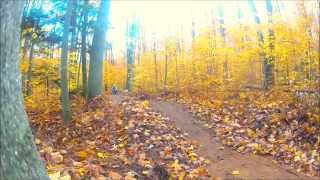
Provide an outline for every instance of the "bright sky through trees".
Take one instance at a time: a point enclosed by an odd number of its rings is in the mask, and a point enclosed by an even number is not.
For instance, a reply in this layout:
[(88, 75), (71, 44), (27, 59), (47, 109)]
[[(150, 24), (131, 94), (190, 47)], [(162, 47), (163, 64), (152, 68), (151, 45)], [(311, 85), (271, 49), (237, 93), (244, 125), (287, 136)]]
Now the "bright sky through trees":
[[(111, 15), (110, 19), (111, 27), (109, 31), (108, 39), (112, 41), (116, 55), (120, 52), (123, 53), (125, 44), (126, 23), (131, 21), (135, 16), (143, 28), (148, 43), (152, 43), (154, 32), (158, 41), (167, 36), (177, 35), (178, 32), (187, 42), (191, 37), (191, 31), (192, 18), (195, 21), (196, 31), (206, 26), (211, 25), (211, 21), (212, 17), (217, 18), (219, 9), (220, 7), (224, 14), (225, 24), (233, 24), (238, 22), (238, 10), (240, 9), (243, 15), (242, 22), (247, 23), (253, 23), (253, 17), (250, 11), (247, 0), (237, 1), (233, 0), (225, 1), (211, 1), (207, 0), (199, 1), (184, 1), (180, 0), (172, 1), (134, 1), (116, 0), (111, 2)], [(287, 0), (283, 1), (275, 1), (274, 5), (276, 10), (279, 9), (281, 14), (281, 18), (287, 22), (295, 16), (297, 12), (296, 5), (294, 0)], [(266, 21), (266, 14), (265, 1), (255, 1), (258, 13), (262, 21)], [(317, 1), (306, 1), (306, 7), (309, 12), (319, 13), (316, 7)]]

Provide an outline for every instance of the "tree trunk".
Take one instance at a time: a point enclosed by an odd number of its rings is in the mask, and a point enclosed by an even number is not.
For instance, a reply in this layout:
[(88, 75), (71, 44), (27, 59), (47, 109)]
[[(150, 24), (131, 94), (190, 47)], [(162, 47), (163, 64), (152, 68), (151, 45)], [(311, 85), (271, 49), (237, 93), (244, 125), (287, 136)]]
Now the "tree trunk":
[(46, 78), (46, 96), (49, 96), (50, 85), (49, 81), (50, 83), (49, 79), (49, 75), (47, 73)]
[[(266, 56), (264, 51), (263, 50), (264, 38), (262, 33), (259, 29), (257, 32), (257, 33), (259, 44), (259, 45), (263, 52), (261, 54), (262, 59), (263, 59), (262, 63), (263, 77), (263, 81), (262, 83), (263, 89), (267, 90), (268, 89), (272, 87), (274, 81), (273, 78), (273, 69), (272, 65), (273, 63), (273, 59), (268, 59)], [(260, 24), (260, 19), (257, 13), (257, 9), (256, 8), (253, 0), (248, 0), (250, 8), (254, 16), (255, 23), (258, 25)], [(268, 0), (266, 1), (267, 5), (268, 9), (267, 8), (268, 13), (272, 13), (272, 6), (270, 6), (271, 2), (272, 1)], [(272, 38), (271, 31), (269, 31), (270, 38)]]
[(90, 56), (89, 76), (88, 87), (88, 98), (92, 98), (101, 94), (104, 88), (103, 77), (103, 59), (105, 55), (106, 34), (107, 30), (108, 22), (108, 17), (110, 4), (110, 0), (103, 0), (100, 4), (99, 12), (96, 25), (95, 26), (94, 35), (92, 43), (92, 50)]
[(77, 71), (77, 78), (76, 82), (77, 86), (77, 91), (79, 89), (80, 83), (80, 67), (82, 64), (82, 58), (80, 55), (80, 60), (78, 64)]
[[(264, 63), (265, 68), (265, 84), (264, 88), (267, 89), (271, 88), (274, 84), (275, 83), (274, 68), (275, 62), (275, 58), (273, 54), (274, 46), (274, 39), (275, 41), (274, 33), (272, 27), (268, 29), (269, 33), (269, 48), (271, 53), (269, 57), (267, 58), (266, 56), (265, 58), (267, 62)], [(268, 22), (269, 22), (271, 26), (273, 22), (272, 19), (273, 13), (272, 2), (271, 0), (267, 0), (266, 3), (267, 10), (268, 14)]]
[(65, 16), (64, 29), (63, 34), (63, 38), (61, 56), (61, 65), (60, 69), (61, 81), (61, 100), (63, 115), (64, 122), (66, 123), (70, 122), (71, 118), (71, 114), (69, 98), (68, 83), (68, 43), (69, 31), (71, 16), (72, 7), (73, 3), (73, 0), (69, 0), (68, 2), (66, 15)]
[(157, 56), (155, 52), (154, 54), (154, 64), (155, 68), (154, 66), (155, 70), (155, 86), (156, 92), (157, 92), (159, 88), (157, 87), (159, 87), (158, 84), (158, 70), (157, 65), (158, 67), (157, 62)]
[(178, 65), (178, 57), (179, 59), (178, 53), (180, 49), (180, 46), (178, 42), (177, 41), (177, 45), (175, 53), (175, 72), (176, 70), (175, 77), (175, 99), (177, 102), (178, 98), (179, 84), (179, 82)]
[[(306, 22), (302, 22), (300, 23), (308, 34), (307, 44), (308, 48), (305, 48), (304, 52), (305, 56), (304, 58), (305, 63), (303, 63), (305, 74), (305, 79), (308, 80), (312, 80), (312, 64), (311, 51), (310, 40), (313, 39), (312, 35), (311, 26), (307, 21)], [(309, 19), (308, 18), (308, 14), (305, 7), (304, 2), (303, 0), (299, 0), (301, 1), (297, 1), (298, 14), (305, 20)]]
[(73, 4), (72, 5), (71, 15), (69, 16), (71, 16), (70, 23), (70, 28), (72, 28), (71, 33), (71, 37), (70, 48), (71, 52), (72, 52), (76, 51), (77, 39), (78, 35), (77, 37), (77, 31), (76, 33), (77, 27), (77, 20), (76, 22), (77, 16), (77, 10), (76, 12), (77, 6), (77, 2), (79, 1), (72, 1)]
[(22, 59), (25, 59), (25, 57), (27, 53), (27, 49), (29, 46), (30, 40), (29, 36), (26, 36), (24, 41), (23, 50), (23, 55)]
[(167, 81), (168, 67), (168, 55), (166, 51), (165, 60), (165, 67), (164, 82), (164, 90), (167, 91)]
[[(219, 7), (219, 27), (220, 25), (219, 30), (220, 34), (222, 37), (222, 43), (225, 48), (226, 46), (226, 34), (225, 29), (224, 16), (223, 11), (221, 7)], [(224, 53), (223, 71), (223, 81), (226, 82), (226, 81), (229, 77), (229, 69), (228, 64), (229, 66), (227, 55), (228, 54)]]
[(31, 95), (32, 91), (32, 86), (31, 82), (32, 76), (32, 71), (33, 59), (34, 47), (34, 43), (31, 39), (32, 43), (31, 41), (31, 46), (29, 54), (29, 62), (28, 66), (27, 81), (27, 94), (28, 96)]
[(26, 82), (25, 73), (23, 73), (21, 74), (22, 78), (22, 84), (21, 82), (22, 86), (21, 88), (22, 90), (22, 94), (26, 93), (25, 92), (25, 88), (26, 90), (25, 85), (26, 87)]
[(51, 44), (50, 47), (49, 51), (50, 55), (50, 59), (52, 60), (53, 59), (54, 49), (54, 43), (49, 43)]
[[(133, 73), (134, 57), (135, 41), (134, 37), (132, 37), (131, 33), (132, 29), (132, 23), (130, 26), (130, 30), (128, 25), (127, 23), (127, 55), (126, 53), (127, 59), (127, 70), (126, 85), (126, 89), (131, 92), (132, 88)], [(133, 35), (134, 33), (134, 32), (132, 33)]]
[(45, 169), (40, 159), (35, 145), (33, 141), (33, 137), (24, 108), (21, 90), (21, 79), (19, 67), (19, 37), (22, 12), (24, 1), (1, 0), (0, 3), (0, 19), (1, 25), (0, 32), (1, 36), (0, 41), (0, 54), (1, 58), (0, 65), (0, 128), (0, 135), (1, 139), (0, 143), (1, 147), (0, 166), (0, 179), (38, 179), (49, 180)]
[(157, 59), (156, 48), (156, 41), (154, 41), (154, 47), (153, 51), (154, 61), (154, 66), (155, 70), (154, 68), (155, 72), (155, 88), (156, 92), (158, 92), (158, 88), (159, 90), (158, 85), (158, 70), (157, 65), (158, 67), (157, 63)]
[(132, 90), (132, 86), (133, 72), (133, 51), (131, 46), (129, 43), (129, 46), (127, 50), (127, 75), (126, 88), (129, 92), (130, 91)]
[(193, 17), (192, 22), (192, 28), (191, 32), (192, 36), (191, 49), (191, 80), (189, 82), (188, 92), (191, 94), (191, 92), (189, 92), (194, 90), (193, 85), (196, 84), (196, 82), (195, 84), (197, 78), (195, 74), (196, 69), (195, 66), (195, 58), (194, 54), (195, 44), (195, 22)]
[(86, 41), (87, 43), (86, 37), (87, 39), (87, 23), (88, 19), (87, 6), (87, 0), (85, 0), (84, 5), (83, 13), (84, 17), (83, 22), (81, 34), (81, 52), (82, 70), (82, 79), (83, 91), (83, 95), (86, 99), (87, 97), (87, 61), (86, 56), (87, 52)]

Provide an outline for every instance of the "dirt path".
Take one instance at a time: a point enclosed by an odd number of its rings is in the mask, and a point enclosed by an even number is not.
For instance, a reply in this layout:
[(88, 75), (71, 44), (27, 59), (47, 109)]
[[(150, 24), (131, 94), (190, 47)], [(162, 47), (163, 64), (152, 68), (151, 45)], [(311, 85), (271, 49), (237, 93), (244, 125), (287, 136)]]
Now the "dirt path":
[[(216, 138), (206, 130), (201, 127), (187, 110), (185, 110), (183, 106), (175, 103), (167, 102), (151, 101), (151, 107), (156, 111), (160, 112), (164, 116), (171, 118), (175, 123), (178, 128), (189, 134), (189, 139), (200, 144), (198, 152), (199, 155), (204, 157), (211, 162), (208, 167), (209, 172), (211, 175), (221, 177), (225, 179), (281, 179), (285, 180), (294, 179), (314, 179), (297, 173), (292, 170), (284, 168), (277, 164), (273, 163), (271, 158), (267, 158), (250, 154), (241, 154), (226, 147), (223, 150), (220, 143), (214, 140)], [(121, 96), (112, 96), (112, 100), (115, 105), (120, 103), (122, 98)], [(231, 171), (239, 171), (240, 175), (232, 175)]]
[(123, 99), (121, 95), (111, 95), (112, 104), (115, 105), (119, 105), (121, 103), (122, 99)]

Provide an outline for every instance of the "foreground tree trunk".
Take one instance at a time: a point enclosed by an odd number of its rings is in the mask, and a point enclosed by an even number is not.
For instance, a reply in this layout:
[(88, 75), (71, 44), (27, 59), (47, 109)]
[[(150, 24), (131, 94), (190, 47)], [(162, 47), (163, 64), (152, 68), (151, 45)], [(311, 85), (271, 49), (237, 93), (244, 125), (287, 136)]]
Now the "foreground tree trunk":
[(68, 2), (66, 15), (65, 16), (64, 28), (63, 37), (62, 47), (61, 56), (61, 65), (60, 69), (61, 79), (61, 101), (63, 113), (63, 118), (66, 123), (70, 121), (71, 119), (71, 114), (69, 98), (68, 85), (68, 43), (69, 31), (71, 16), (72, 6), (74, 3), (73, 4), (73, 0), (69, 0)]
[(103, 60), (105, 56), (106, 33), (107, 32), (108, 18), (110, 4), (110, 0), (102, 0), (100, 4), (99, 12), (97, 20), (95, 27), (92, 45), (92, 50), (90, 56), (89, 76), (88, 87), (88, 98), (92, 98), (101, 94), (103, 89), (104, 89), (103, 76)]
[(19, 37), (22, 12), (24, 1), (20, 0), (0, 0), (0, 19), (1, 25), (0, 32), (1, 36), (0, 41), (0, 55), (1, 59), (0, 64), (0, 133), (1, 140), (0, 143), (1, 147), (0, 166), (0, 179), (38, 179), (45, 180), (49, 179), (37, 152), (36, 147), (33, 141), (33, 137), (23, 105), (23, 100), (21, 90), (19, 64)]
[(81, 33), (81, 51), (82, 69), (82, 77), (83, 91), (83, 95), (86, 99), (87, 97), (87, 61), (86, 57), (87, 51), (86, 45), (87, 27), (88, 16), (87, 9), (87, 0), (85, 0), (84, 3), (83, 16), (84, 16), (82, 28)]

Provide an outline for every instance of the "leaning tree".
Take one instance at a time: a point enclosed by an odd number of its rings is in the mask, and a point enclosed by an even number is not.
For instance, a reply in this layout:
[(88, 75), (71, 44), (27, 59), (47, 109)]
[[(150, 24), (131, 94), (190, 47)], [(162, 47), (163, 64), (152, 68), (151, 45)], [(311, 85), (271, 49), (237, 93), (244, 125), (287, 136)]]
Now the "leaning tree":
[(20, 27), (24, 0), (1, 0), (0, 3), (0, 56), (0, 136), (0, 146), (1, 150), (0, 159), (0, 179), (39, 179), (44, 180), (49, 179), (46, 171), (40, 159), (34, 143), (31, 129), (28, 122), (26, 113), (24, 109), (21, 87), (21, 80), (19, 68), (19, 51)]

